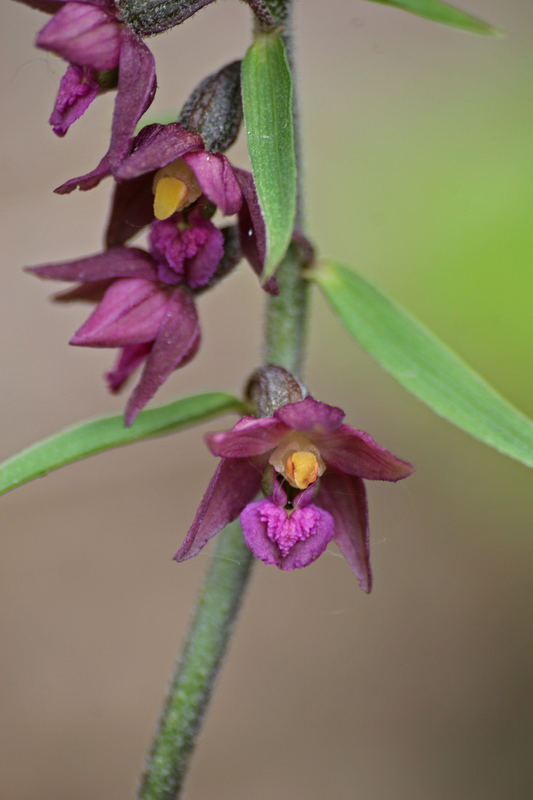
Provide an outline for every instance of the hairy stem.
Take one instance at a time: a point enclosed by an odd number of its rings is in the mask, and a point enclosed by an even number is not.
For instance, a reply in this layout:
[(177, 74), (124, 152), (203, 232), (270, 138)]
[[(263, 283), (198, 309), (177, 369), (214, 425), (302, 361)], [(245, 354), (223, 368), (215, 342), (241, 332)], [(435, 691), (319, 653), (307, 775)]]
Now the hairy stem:
[(283, 367), (301, 378), (302, 365), (306, 334), (306, 322), (308, 299), (308, 282), (300, 277), (302, 265), (301, 250), (295, 245), (291, 244), (275, 275), (280, 289), (280, 296), (270, 298), (267, 302), (264, 353), (265, 364), (275, 364)]
[[(182, 788), (190, 757), (216, 677), (222, 661), (250, 572), (252, 557), (244, 542), (238, 521), (229, 526), (220, 535), (189, 631), (184, 649), (168, 691), (167, 698), (141, 782), (138, 795), (139, 800), (174, 800)], [(304, 256), (299, 246), (292, 244), (275, 274), (281, 291), (279, 297), (270, 298), (267, 305), (264, 353), (265, 363), (277, 364), (297, 374), (301, 373), (305, 338), (308, 285), (301, 277)], [(262, 0), (277, 22), (282, 26), (282, 32), (294, 77), (291, 29), (291, 0)], [(299, 134), (295, 91), (294, 96), (294, 124), (298, 177), (300, 162)], [(302, 229), (302, 192), (299, 178), (297, 194), (297, 228)]]
[(139, 800), (175, 800), (183, 786), (189, 759), (217, 673), (226, 649), (248, 578), (253, 556), (244, 544), (240, 526), (237, 522), (228, 526), (219, 536), (184, 647), (168, 690), (166, 701), (140, 784), (138, 794)]
[(268, 7), (268, 4), (263, 0), (245, 0), (255, 14), (256, 22), (263, 31), (267, 31), (275, 28), (277, 23), (275, 18)]

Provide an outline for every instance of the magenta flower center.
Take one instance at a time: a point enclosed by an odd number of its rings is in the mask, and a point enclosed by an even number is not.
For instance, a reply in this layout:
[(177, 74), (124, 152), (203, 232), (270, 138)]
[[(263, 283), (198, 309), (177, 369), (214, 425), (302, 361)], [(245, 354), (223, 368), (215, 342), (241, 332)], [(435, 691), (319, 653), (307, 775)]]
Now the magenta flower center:
[(261, 505), (259, 515), (262, 522), (266, 524), (266, 534), (269, 540), (277, 545), (282, 557), (286, 557), (297, 542), (305, 541), (316, 533), (320, 519), (320, 513), (312, 506), (292, 511), (288, 511), (269, 502)]

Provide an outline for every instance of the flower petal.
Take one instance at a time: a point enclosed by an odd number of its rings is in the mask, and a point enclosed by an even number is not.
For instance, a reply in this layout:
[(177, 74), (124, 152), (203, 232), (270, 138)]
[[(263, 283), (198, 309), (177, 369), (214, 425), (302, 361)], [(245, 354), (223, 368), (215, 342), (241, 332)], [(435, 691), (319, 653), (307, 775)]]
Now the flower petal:
[(149, 280), (157, 280), (157, 269), (153, 258), (147, 253), (141, 249), (124, 247), (111, 249), (99, 254), (75, 260), (32, 267), (27, 267), (26, 271), (41, 278), (68, 281), (90, 282), (113, 278), (143, 278)]
[(113, 117), (110, 147), (107, 154), (109, 166), (114, 173), (130, 149), (136, 125), (153, 100), (156, 89), (155, 61), (151, 52), (141, 39), (127, 27), (123, 26), (120, 36), (120, 55), (118, 84)]
[(104, 375), (110, 391), (114, 393), (118, 392), (122, 387), (132, 372), (147, 358), (151, 351), (153, 342), (125, 346), (120, 351), (118, 357), (113, 368)]
[(78, 284), (73, 288), (56, 293), (52, 297), (54, 302), (66, 303), (80, 301), (94, 303), (100, 303), (106, 292), (113, 282), (113, 279), (102, 279), (84, 283)]
[(323, 436), (315, 436), (315, 441), (325, 462), (341, 472), (367, 479), (395, 481), (408, 477), (414, 470), (412, 465), (398, 458), (387, 450), (378, 445), (369, 434), (342, 424), (337, 430), (330, 434)]
[[(313, 482), (305, 489), (299, 492), (293, 500), (293, 506), (296, 510), (296, 508), (304, 508), (312, 503), (315, 493), (317, 487), (315, 482)], [(278, 484), (277, 479), (274, 484)]]
[(274, 412), (274, 417), (284, 423), (287, 427), (311, 434), (329, 434), (338, 429), (345, 415), (341, 409), (315, 400), (313, 397), (309, 396), (304, 399), (295, 403), (287, 404)]
[(203, 148), (203, 141), (199, 135), (183, 128), (177, 123), (172, 123), (165, 125), (155, 123), (142, 129), (134, 141), (134, 148), (132, 153), (121, 162), (114, 172), (118, 180), (128, 180), (159, 169), (182, 157), (191, 150)]
[(61, 80), (53, 111), (50, 117), (49, 122), (57, 136), (64, 136), (72, 124), (81, 117), (100, 91), (100, 87), (95, 75), (91, 70), (86, 68), (70, 65)]
[(334, 525), (332, 516), (326, 511), (313, 505), (295, 509), (290, 515), (268, 498), (247, 505), (240, 517), (245, 542), (255, 556), (268, 564), (273, 564), (284, 570), (291, 570), (307, 566), (319, 557), (333, 537)]
[[(271, 497), (269, 498), (276, 506), (284, 508), (287, 504), (288, 498), (287, 494), (283, 488), (281, 482), (275, 477), (273, 481), (273, 491)], [(301, 496), (301, 492), (299, 496)]]
[(71, 345), (102, 347), (119, 347), (153, 341), (158, 334), (167, 312), (168, 296), (151, 281), (136, 278), (132, 279), (126, 278), (115, 281), (106, 292), (104, 298), (88, 319), (70, 340)]
[(264, 454), (273, 449), (288, 432), (286, 426), (272, 417), (257, 418), (253, 417), (245, 417), (238, 421), (231, 431), (211, 434), (205, 436), (208, 446), (214, 455), (226, 458), (246, 458)]
[(36, 46), (50, 51), (76, 65), (90, 67), (96, 70), (109, 70), (116, 67), (119, 59), (121, 26), (114, 17), (95, 5), (89, 3), (70, 1), (61, 7), (39, 33), (36, 40)]
[[(84, 191), (96, 187), (104, 177), (116, 172), (130, 149), (135, 128), (142, 115), (152, 102), (156, 87), (155, 64), (152, 54), (140, 38), (125, 26), (120, 33), (120, 54), (118, 88), (114, 109), (110, 147), (96, 168), (85, 174), (68, 180), (53, 191), (59, 194), (66, 194), (78, 188)], [(141, 172), (129, 177), (136, 177)]]
[(128, 401), (125, 412), (125, 425), (131, 425), (138, 413), (151, 398), (171, 373), (175, 369), (187, 361), (196, 352), (200, 338), (200, 331), (198, 318), (193, 297), (189, 292), (181, 288), (176, 288), (168, 297), (164, 314), (157, 337), (138, 384)]
[(236, 214), (240, 209), (242, 202), (242, 193), (234, 171), (226, 156), (220, 153), (214, 154), (207, 152), (202, 149), (184, 154), (184, 160), (192, 170), (204, 194), (226, 215)]
[(309, 505), (302, 509), (296, 509), (290, 517), (293, 522), (300, 525), (313, 523), (314, 533), (307, 539), (297, 542), (283, 561), (281, 568), (285, 570), (292, 570), (307, 566), (319, 557), (324, 551), (334, 535), (334, 522), (332, 516), (326, 511), (315, 505)]
[(110, 168), (106, 154), (95, 168), (86, 174), (70, 179), (55, 189), (54, 192), (58, 194), (67, 194), (78, 188), (83, 191), (89, 190), (97, 186), (101, 180), (111, 174)]
[(191, 237), (195, 231), (202, 233), (202, 241), (195, 255), (186, 260), (186, 281), (191, 288), (198, 288), (207, 284), (213, 276), (224, 253), (224, 237), (222, 232), (208, 220), (202, 217), (201, 213), (195, 214), (194, 210), (188, 217), (193, 226), (190, 230)]
[(259, 491), (263, 472), (254, 461), (246, 459), (222, 459), (214, 475), (202, 500), (194, 521), (183, 544), (174, 556), (175, 561), (183, 561), (197, 555), (211, 537), (218, 533), (229, 523), (234, 520)]
[(149, 245), (151, 253), (158, 264), (158, 271), (159, 279), (169, 283), (176, 283), (183, 280), (185, 259), (187, 255), (187, 249), (182, 230), (178, 228), (176, 217), (163, 220), (155, 220), (149, 230)]
[[(252, 175), (247, 171), (237, 168), (233, 168), (243, 194), (243, 201), (239, 214), (239, 230), (243, 254), (256, 274), (261, 277), (264, 265), (266, 253), (266, 231), (256, 192)], [(262, 287), (269, 294), (276, 296), (280, 293), (275, 277), (271, 277)]]
[(287, 518), (287, 512), (273, 503), (267, 498), (246, 505), (240, 516), (240, 520), (245, 543), (255, 556), (267, 564), (271, 564), (281, 567), (282, 556), (275, 541), (268, 537), (267, 532), (269, 520), (271, 528), (284, 525)]
[(244, 200), (239, 213), (239, 225), (241, 236), (241, 247), (246, 258), (258, 276), (262, 274), (266, 252), (266, 231), (252, 175), (247, 171), (238, 168), (234, 170), (242, 192)]
[(370, 564), (369, 547), (368, 516), (365, 488), (362, 479), (329, 470), (322, 478), (316, 501), (332, 515), (334, 522), (334, 538), (353, 571), (363, 591), (370, 593), (372, 584), (372, 576)]
[(120, 183), (116, 183), (112, 200), (111, 209), (106, 231), (106, 247), (116, 247), (124, 244), (141, 230), (152, 222), (154, 218), (153, 210), (152, 175), (148, 174)]

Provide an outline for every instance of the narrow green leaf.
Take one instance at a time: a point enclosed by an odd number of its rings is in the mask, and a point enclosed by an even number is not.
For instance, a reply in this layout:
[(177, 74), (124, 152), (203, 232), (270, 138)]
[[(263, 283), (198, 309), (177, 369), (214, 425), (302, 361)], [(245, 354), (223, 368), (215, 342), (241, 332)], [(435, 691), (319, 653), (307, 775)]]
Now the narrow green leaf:
[(479, 19), (457, 8), (439, 0), (369, 0), (375, 2), (396, 7), (434, 21), (458, 27), (473, 33), (488, 35), (498, 35), (498, 30)]
[(283, 42), (277, 33), (259, 34), (243, 60), (241, 80), (244, 116), (248, 147), (253, 174), (266, 231), (266, 259), (263, 274), (264, 281), (271, 277), (285, 253), (290, 242), (294, 225), (296, 205), (296, 169), (292, 113), (292, 80)]
[(533, 466), (533, 423), (494, 390), (459, 357), (427, 330), (365, 280), (351, 270), (330, 261), (320, 265), (310, 276), (320, 285), (334, 310), (356, 341), (403, 385), (437, 413), (483, 442), (529, 466)]
[(0, 464), (0, 495), (66, 464), (76, 461), (105, 450), (143, 440), (147, 438), (169, 434), (219, 415), (233, 411), (243, 413), (245, 409), (243, 403), (235, 397), (224, 393), (214, 392), (185, 398), (161, 407), (141, 412), (130, 428), (125, 427), (122, 416), (107, 417), (89, 421), (61, 431), (31, 446)]

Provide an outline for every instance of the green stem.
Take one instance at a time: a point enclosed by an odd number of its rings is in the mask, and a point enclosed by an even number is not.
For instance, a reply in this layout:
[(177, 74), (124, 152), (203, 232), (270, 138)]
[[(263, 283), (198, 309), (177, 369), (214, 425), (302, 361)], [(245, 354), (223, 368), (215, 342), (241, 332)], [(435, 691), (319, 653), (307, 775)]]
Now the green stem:
[(185, 645), (168, 690), (166, 701), (138, 791), (139, 800), (174, 800), (183, 786), (189, 759), (215, 679), (222, 660), (242, 598), (249, 574), (253, 556), (244, 544), (239, 522), (230, 525), (218, 537), (217, 545), (210, 564)]
[(301, 378), (302, 365), (306, 333), (306, 324), (308, 301), (309, 281), (305, 281), (300, 277), (302, 267), (301, 252), (297, 246), (291, 245), (275, 274), (280, 290), (279, 296), (270, 298), (267, 302), (264, 355), (266, 364), (276, 364), (284, 367)]
[[(302, 279), (301, 274), (304, 263), (303, 254), (299, 247), (291, 245), (276, 272), (276, 279), (281, 292), (279, 296), (270, 298), (267, 302), (264, 353), (265, 364), (278, 364), (301, 377), (307, 328), (309, 282)], [(296, 217), (295, 226), (303, 233), (303, 204), (302, 165), (298, 103), (294, 58), (294, 49), (292, 33), (292, 0), (264, 0), (273, 15), (283, 26), (283, 37), (293, 78), (293, 121), (297, 175)]]
[[(138, 794), (139, 800), (174, 800), (182, 788), (189, 760), (215, 680), (223, 658), (249, 575), (252, 557), (244, 542), (239, 523), (232, 523), (217, 537), (218, 541), (189, 631), (185, 646), (169, 688), (167, 698), (141, 782)], [(299, 247), (291, 245), (275, 275), (281, 291), (279, 296), (270, 298), (267, 305), (264, 355), (266, 364), (275, 363), (297, 374), (301, 374), (306, 328), (308, 285), (301, 277), (303, 256)], [(276, 20), (283, 24), (283, 35), (292, 70), (293, 60), (291, 29), (291, 0), (263, 0)], [(300, 152), (296, 97), (294, 97), (294, 124), (297, 166), (299, 176)], [(300, 179), (298, 183), (296, 226), (302, 230), (302, 193)]]

